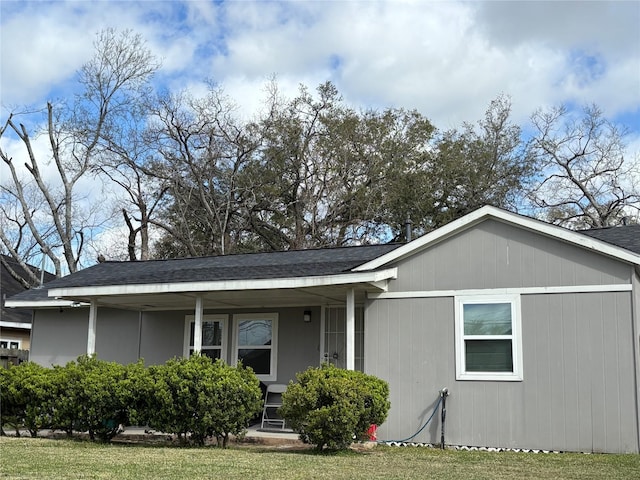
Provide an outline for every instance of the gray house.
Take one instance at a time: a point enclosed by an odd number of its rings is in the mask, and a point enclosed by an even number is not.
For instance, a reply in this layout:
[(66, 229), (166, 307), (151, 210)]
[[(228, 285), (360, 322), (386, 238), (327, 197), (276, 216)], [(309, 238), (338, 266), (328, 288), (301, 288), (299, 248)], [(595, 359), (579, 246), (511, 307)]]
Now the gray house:
[[(485, 207), (407, 244), (368, 246), (143, 262), (105, 262), (48, 284), (46, 289), (28, 291), (10, 298), (5, 305), (34, 309), (30, 359), (45, 365), (65, 363), (84, 353), (97, 353), (99, 358), (127, 363), (143, 357), (148, 365), (196, 351), (234, 363), (239, 359), (253, 368), (264, 383), (286, 383), (307, 367), (330, 361), (343, 368), (364, 370), (390, 382), (391, 408), (387, 422), (378, 429), (378, 439), (402, 439), (416, 432), (430, 415), (443, 387), (448, 388), (446, 442), (452, 445), (595, 452), (639, 452), (640, 414), (639, 386), (640, 226), (620, 227), (577, 233), (492, 207)], [(435, 420), (412, 441), (437, 444), (441, 433)]]

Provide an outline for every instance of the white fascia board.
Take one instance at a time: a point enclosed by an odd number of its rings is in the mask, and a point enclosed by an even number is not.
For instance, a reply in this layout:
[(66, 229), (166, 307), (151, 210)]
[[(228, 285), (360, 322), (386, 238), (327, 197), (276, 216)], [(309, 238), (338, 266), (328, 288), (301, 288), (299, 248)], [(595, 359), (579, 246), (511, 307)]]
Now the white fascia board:
[(391, 262), (410, 255), (415, 252), (439, 242), (472, 226), (488, 218), (519, 226), (529, 230), (603, 254), (636, 265), (640, 265), (640, 256), (627, 250), (573, 231), (491, 206), (485, 206), (394, 250), (354, 269), (353, 271), (364, 271), (381, 267)]
[(89, 306), (84, 304), (79, 305), (75, 302), (70, 300), (56, 299), (50, 299), (46, 300), (5, 300), (5, 307), (10, 308), (57, 308), (61, 307), (66, 308), (66, 307)]
[(610, 292), (631, 292), (634, 286), (629, 282), (628, 284), (586, 285), (564, 286), (520, 287), (514, 287), (478, 289), (444, 290), (422, 291), (407, 291), (391, 292), (369, 293), (366, 298), (373, 299), (392, 299), (415, 298), (432, 298), (466, 296), (476, 296), (487, 295), (491, 296), (502, 295), (525, 295), (558, 294), (597, 293)]
[(0, 321), (0, 327), (7, 328), (32, 329), (32, 323), (20, 322)]
[(397, 278), (397, 268), (389, 268), (382, 271), (350, 273), (335, 275), (265, 279), (216, 281), (202, 282), (186, 282), (155, 284), (143, 284), (55, 288), (49, 290), (48, 296), (57, 298), (149, 294), (198, 292), (285, 289), (366, 283), (375, 285), (380, 282), (391, 279)]

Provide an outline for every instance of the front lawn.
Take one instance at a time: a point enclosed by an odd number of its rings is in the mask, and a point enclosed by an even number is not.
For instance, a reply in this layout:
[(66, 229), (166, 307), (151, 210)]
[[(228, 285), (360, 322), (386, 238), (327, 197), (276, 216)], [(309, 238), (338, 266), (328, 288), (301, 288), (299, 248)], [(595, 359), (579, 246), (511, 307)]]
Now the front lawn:
[(0, 437), (0, 478), (7, 479), (160, 479), (223, 478), (227, 480), (290, 479), (419, 479), (427, 478), (450, 479), (511, 479), (515, 478), (584, 479), (614, 478), (619, 479), (640, 479), (640, 455), (494, 453), (488, 452), (444, 451), (419, 447), (377, 447), (369, 451), (332, 454), (316, 454), (309, 450), (237, 446), (225, 450), (216, 448), (184, 448), (174, 447), (93, 443), (85, 441)]

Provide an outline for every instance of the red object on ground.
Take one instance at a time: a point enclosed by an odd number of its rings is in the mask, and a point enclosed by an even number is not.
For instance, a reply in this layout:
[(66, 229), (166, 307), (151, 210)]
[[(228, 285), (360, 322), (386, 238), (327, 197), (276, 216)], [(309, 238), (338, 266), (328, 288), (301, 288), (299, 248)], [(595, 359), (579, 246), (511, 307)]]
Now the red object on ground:
[(370, 441), (376, 441), (377, 439), (377, 425), (373, 424), (372, 424), (367, 431), (367, 434)]

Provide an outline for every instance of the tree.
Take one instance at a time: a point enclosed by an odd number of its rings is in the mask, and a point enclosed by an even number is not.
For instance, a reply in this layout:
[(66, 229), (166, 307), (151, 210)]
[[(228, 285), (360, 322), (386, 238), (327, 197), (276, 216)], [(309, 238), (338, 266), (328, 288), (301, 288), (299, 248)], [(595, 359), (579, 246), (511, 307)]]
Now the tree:
[(439, 227), (484, 205), (490, 205), (517, 210), (519, 200), (528, 179), (533, 171), (533, 162), (521, 139), (521, 128), (510, 121), (511, 105), (510, 99), (505, 96), (499, 96), (490, 103), (483, 120), (478, 121), (477, 126), (468, 123), (464, 123), (461, 130), (453, 129), (442, 133), (435, 143), (432, 163), (429, 169), (428, 176), (423, 185), (423, 208), (422, 227), (428, 231)]
[(583, 107), (581, 116), (575, 118), (565, 106), (536, 111), (531, 118), (535, 131), (531, 144), (531, 151), (536, 158), (541, 172), (539, 179), (533, 186), (530, 195), (533, 203), (549, 221), (572, 228), (588, 228), (612, 226), (621, 223), (624, 217), (633, 216), (637, 218), (640, 211), (640, 160), (627, 158), (625, 154), (625, 130), (604, 117), (603, 113), (597, 105)]
[[(139, 259), (149, 260), (151, 248), (150, 231), (153, 226), (153, 222), (168, 190), (167, 182), (153, 175), (148, 165), (155, 154), (154, 146), (148, 139), (149, 135), (147, 121), (150, 100), (143, 96), (137, 98), (131, 105), (128, 113), (120, 117), (118, 123), (105, 131), (101, 142), (103, 146), (99, 160), (93, 169), (103, 178), (106, 184), (116, 186), (115, 196), (122, 199), (116, 202), (116, 207), (121, 213), (128, 232), (126, 248), (126, 258), (132, 261)], [(111, 251), (110, 258), (117, 257), (117, 253)]]
[(150, 133), (157, 152), (155, 159), (149, 167), (155, 177), (166, 186), (169, 196), (162, 205), (164, 221), (157, 218), (151, 222), (166, 232), (157, 246), (156, 256), (195, 256), (233, 253), (238, 247), (242, 235), (241, 203), (245, 193), (239, 177), (258, 145), (246, 128), (234, 118), (234, 105), (217, 86), (212, 86), (205, 98), (194, 98), (186, 93), (159, 97), (154, 108)]
[(252, 194), (251, 203), (247, 205), (252, 233), (264, 249), (277, 250), (381, 242), (389, 235), (389, 231), (398, 229), (412, 208), (408, 195), (413, 199), (420, 195), (419, 190), (410, 191), (409, 182), (416, 182), (421, 167), (428, 157), (425, 152), (434, 129), (430, 122), (417, 112), (400, 109), (357, 111), (346, 107), (335, 86), (328, 82), (319, 86), (313, 96), (304, 85), (300, 87), (298, 96), (290, 100), (281, 99), (273, 88), (268, 105), (268, 113), (257, 125), (263, 140), (255, 162), (251, 163)]
[[(97, 197), (93, 203), (81, 195), (80, 186), (88, 177), (102, 148), (101, 141), (105, 132), (118, 124), (118, 118), (127, 112), (131, 101), (146, 85), (157, 66), (140, 36), (128, 31), (118, 33), (111, 28), (97, 34), (94, 57), (78, 71), (78, 81), (82, 91), (71, 104), (47, 102), (43, 126), (31, 128), (18, 120), (19, 112), (11, 113), (0, 130), (0, 139), (8, 142), (0, 147), (0, 157), (9, 170), (9, 178), (1, 185), (2, 197), (2, 217), (0, 221), (0, 239), (4, 248), (27, 271), (26, 262), (39, 255), (45, 255), (52, 263), (57, 277), (65, 271), (74, 272), (78, 269), (86, 246), (93, 232), (108, 220), (103, 213), (103, 200)], [(22, 144), (23, 152), (16, 161), (6, 146), (10, 142)], [(43, 155), (37, 147), (39, 140), (46, 137), (47, 152)], [(29, 120), (39, 122), (39, 116), (23, 114)], [(29, 131), (35, 130), (35, 138)], [(24, 170), (18, 164), (24, 162)]]

